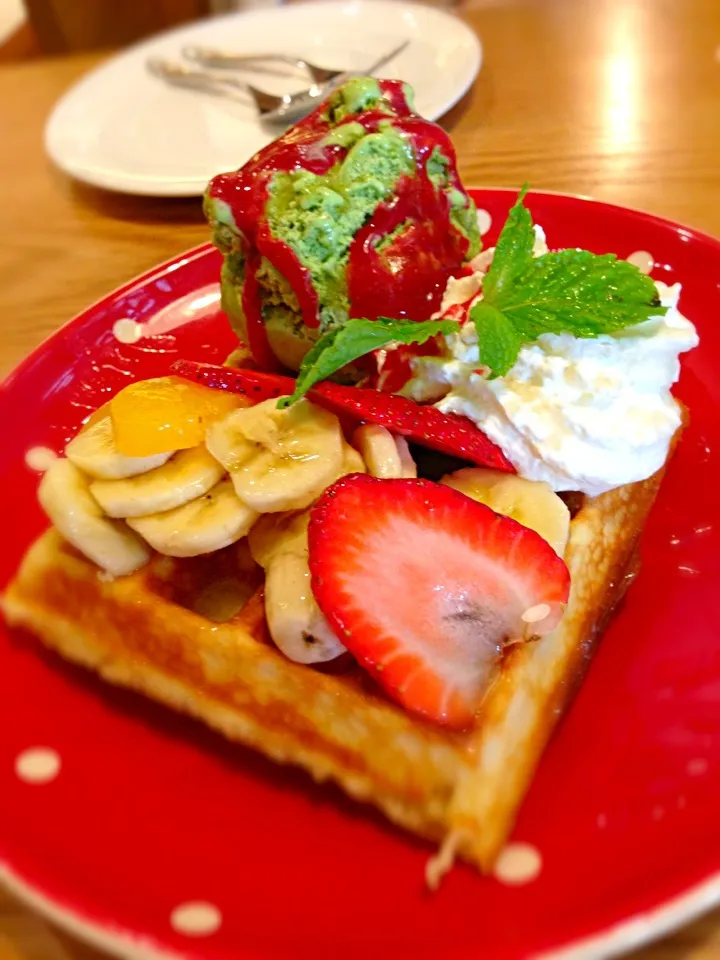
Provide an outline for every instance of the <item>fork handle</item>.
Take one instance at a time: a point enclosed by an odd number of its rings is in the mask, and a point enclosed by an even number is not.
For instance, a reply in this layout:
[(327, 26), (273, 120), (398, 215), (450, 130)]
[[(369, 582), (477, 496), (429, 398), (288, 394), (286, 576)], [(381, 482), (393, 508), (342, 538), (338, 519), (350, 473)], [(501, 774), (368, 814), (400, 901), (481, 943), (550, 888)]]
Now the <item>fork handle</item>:
[(183, 49), (183, 55), (188, 59), (207, 67), (214, 68), (233, 68), (260, 62), (273, 62), (287, 64), (303, 70), (307, 70), (308, 64), (303, 59), (283, 54), (265, 54), (261, 53), (243, 54), (233, 53), (213, 48), (198, 46), (188, 46)]
[(234, 97), (239, 93), (245, 95), (245, 103), (248, 96), (254, 99), (255, 91), (251, 86), (233, 78), (219, 77), (201, 70), (179, 66), (162, 62), (151, 61), (149, 67), (152, 73), (174, 86), (198, 90), (219, 95)]

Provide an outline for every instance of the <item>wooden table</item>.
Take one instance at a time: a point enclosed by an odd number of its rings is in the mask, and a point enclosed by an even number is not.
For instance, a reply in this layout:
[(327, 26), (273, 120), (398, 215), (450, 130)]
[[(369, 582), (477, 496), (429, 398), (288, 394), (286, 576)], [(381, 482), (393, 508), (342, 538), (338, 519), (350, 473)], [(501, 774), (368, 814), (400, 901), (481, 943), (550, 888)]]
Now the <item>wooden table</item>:
[[(446, 118), (457, 146), (462, 176), (467, 184), (518, 185), (527, 179), (535, 187), (585, 194), (658, 213), (720, 235), (720, 136), (717, 129), (720, 104), (720, 0), (466, 0), (460, 10), (485, 44), (485, 64), (474, 91)], [(54, 101), (101, 57), (94, 55), (63, 59), (47, 59), (0, 67), (0, 211), (4, 240), (0, 252), (0, 373), (6, 372), (50, 332), (89, 303), (142, 270), (208, 238), (198, 200), (151, 200), (106, 194), (71, 182), (52, 169), (42, 150), (42, 128)], [(0, 893), (0, 960), (86, 960), (98, 954), (60, 935)], [(660, 944), (636, 953), (635, 960), (709, 960), (720, 957), (720, 910)]]

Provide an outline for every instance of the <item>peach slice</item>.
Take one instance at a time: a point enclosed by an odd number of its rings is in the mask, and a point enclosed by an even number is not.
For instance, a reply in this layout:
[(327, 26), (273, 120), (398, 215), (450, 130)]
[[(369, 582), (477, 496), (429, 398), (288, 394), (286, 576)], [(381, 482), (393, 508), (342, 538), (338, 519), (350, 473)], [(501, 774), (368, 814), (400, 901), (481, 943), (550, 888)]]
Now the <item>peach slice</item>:
[(123, 389), (109, 403), (114, 430), (115, 442), (119, 451), (126, 456), (139, 457), (194, 447), (203, 442), (208, 425), (241, 406), (247, 406), (248, 402), (244, 397), (205, 387), (174, 376), (169, 376), (136, 382)]

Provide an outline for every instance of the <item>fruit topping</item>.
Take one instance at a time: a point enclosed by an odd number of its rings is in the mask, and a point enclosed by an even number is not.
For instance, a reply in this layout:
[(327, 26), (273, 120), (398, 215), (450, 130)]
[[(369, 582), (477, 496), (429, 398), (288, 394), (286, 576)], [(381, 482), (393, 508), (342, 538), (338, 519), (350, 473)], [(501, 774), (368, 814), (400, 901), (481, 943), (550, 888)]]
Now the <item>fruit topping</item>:
[(352, 437), (353, 445), (360, 453), (369, 473), (374, 477), (385, 478), (417, 477), (417, 470), (404, 437), (394, 435), (384, 427), (377, 424), (364, 424), (356, 429)]
[(404, 708), (456, 729), (470, 725), (498, 668), (505, 644), (546, 634), (556, 627), (568, 598), (570, 582), (567, 566), (537, 533), (446, 486), (419, 479), (382, 480), (355, 474), (331, 485), (311, 511), (309, 530), (309, 560), (314, 595), (330, 626), (350, 652)]
[(221, 464), (201, 445), (193, 449), (180, 451), (166, 463), (139, 476), (115, 480), (95, 480), (90, 487), (90, 492), (108, 516), (116, 518), (138, 517), (176, 508), (207, 493), (221, 479), (225, 472)]
[(545, 482), (528, 480), (519, 476), (485, 468), (464, 468), (442, 478), (441, 482), (490, 507), (497, 512), (513, 519), (536, 532), (552, 546), (559, 556), (563, 556), (569, 536), (570, 512), (563, 500)]
[(167, 462), (172, 454), (173, 450), (146, 456), (129, 456), (121, 452), (118, 447), (110, 414), (104, 406), (90, 418), (77, 435), (67, 445), (65, 452), (68, 459), (78, 468), (94, 478), (112, 480), (136, 476), (147, 472)]
[(89, 488), (89, 479), (69, 459), (57, 459), (44, 474), (38, 489), (38, 499), (43, 509), (55, 527), (66, 540), (95, 563), (113, 576), (123, 576), (131, 573), (146, 563), (150, 556), (150, 552), (142, 541), (132, 533), (122, 521), (111, 520), (104, 516), (101, 508), (91, 494)]
[(119, 392), (109, 404), (113, 425), (115, 442), (119, 451), (126, 456), (141, 457), (194, 447), (203, 442), (207, 426), (243, 404), (242, 398), (222, 394), (179, 377), (170, 376), (139, 381), (129, 385)]
[(325, 382), (310, 391), (311, 398), (338, 413), (352, 416), (359, 420), (384, 426), (389, 430), (419, 444), (459, 457), (479, 465), (491, 466), (497, 469), (514, 472), (514, 468), (501, 451), (472, 421), (460, 415), (444, 413), (432, 406), (422, 406), (411, 400), (401, 396)]
[(158, 552), (173, 557), (193, 557), (223, 549), (246, 535), (259, 515), (238, 498), (230, 481), (226, 479), (218, 483), (207, 493), (175, 508), (145, 516), (127, 519), (128, 525), (138, 533)]
[(296, 662), (309, 664), (329, 661), (346, 652), (323, 616), (312, 593), (308, 560), (308, 512), (287, 515), (268, 515), (260, 519), (251, 530), (249, 538), (250, 549), (254, 559), (265, 569), (265, 608), (269, 632), (276, 646), (290, 659)]
[(302, 509), (310, 505), (330, 483), (343, 473), (344, 442), (338, 419), (324, 408), (305, 400), (285, 409), (279, 409), (276, 400), (270, 399), (256, 405), (236, 410), (225, 418), (211, 425), (206, 436), (207, 449), (228, 471), (240, 499), (258, 512), (268, 513)]
[[(422, 406), (406, 398), (373, 390), (340, 385), (326, 381), (315, 386), (308, 392), (311, 399), (336, 413), (354, 418), (359, 421), (378, 424), (417, 443), (464, 459), (476, 464), (510, 472), (515, 470), (500, 449), (470, 419), (454, 414), (447, 414), (431, 406)], [(292, 378), (246, 370), (240, 370), (183, 360), (173, 364), (173, 370), (179, 375), (213, 388), (240, 394), (255, 402), (292, 394), (295, 382)]]

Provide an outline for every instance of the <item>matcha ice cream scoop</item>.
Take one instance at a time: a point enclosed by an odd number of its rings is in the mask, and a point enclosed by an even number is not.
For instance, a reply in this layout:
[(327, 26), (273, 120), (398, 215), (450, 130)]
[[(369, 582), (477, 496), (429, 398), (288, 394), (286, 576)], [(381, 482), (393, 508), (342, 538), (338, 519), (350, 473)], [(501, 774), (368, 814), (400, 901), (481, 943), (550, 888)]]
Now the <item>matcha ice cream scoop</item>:
[(237, 172), (219, 175), (210, 182), (204, 203), (215, 243), (224, 256), (222, 275), (223, 305), (238, 334), (264, 369), (282, 365), (296, 370), (306, 352), (323, 332), (344, 324), (349, 317), (428, 319), (439, 305), (447, 280), (478, 252), (480, 244), (474, 205), (459, 181), (453, 147), (446, 132), (412, 112), (412, 90), (401, 82), (359, 77), (338, 88), (314, 112), (261, 151)]

